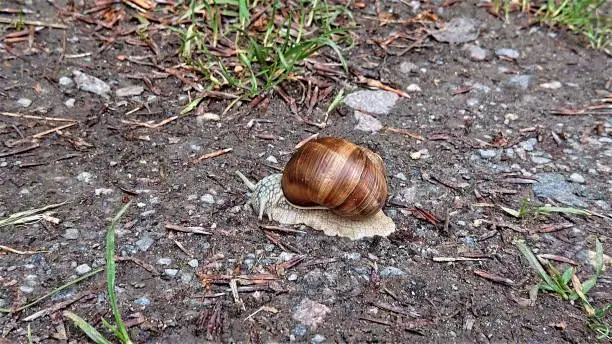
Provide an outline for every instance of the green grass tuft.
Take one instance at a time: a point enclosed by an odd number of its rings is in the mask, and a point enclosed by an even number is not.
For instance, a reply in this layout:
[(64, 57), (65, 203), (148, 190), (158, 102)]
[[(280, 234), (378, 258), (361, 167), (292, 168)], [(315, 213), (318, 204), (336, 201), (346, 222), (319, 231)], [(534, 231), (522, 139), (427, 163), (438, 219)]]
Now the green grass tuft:
[(507, 22), (511, 13), (515, 11), (527, 12), (533, 15), (533, 22), (547, 25), (553, 27), (557, 26), (569, 29), (573, 32), (582, 35), (588, 40), (591, 47), (596, 49), (607, 50), (610, 46), (610, 38), (612, 34), (612, 18), (609, 17), (610, 5), (608, 0), (538, 0), (534, 1), (524, 0), (491, 0), (491, 11), (499, 16), (503, 14)]
[(594, 308), (585, 296), (596, 284), (598, 279), (602, 274), (604, 269), (603, 252), (603, 247), (600, 241), (596, 238), (596, 251), (595, 274), (582, 283), (578, 278), (576, 274), (577, 271), (572, 267), (567, 268), (562, 274), (549, 262), (538, 258), (533, 253), (527, 246), (523, 240), (518, 240), (516, 244), (519, 250), (527, 260), (530, 266), (535, 269), (542, 282), (538, 285), (538, 289), (554, 293), (566, 301), (580, 301), (588, 319), (588, 326), (598, 335), (598, 339), (609, 339), (609, 329), (610, 325), (606, 322), (606, 317), (611, 306), (607, 304), (601, 308)]
[[(180, 17), (180, 24), (171, 29), (182, 39), (179, 54), (185, 64), (190, 67), (202, 77), (204, 91), (230, 90), (239, 97), (231, 102), (230, 107), (242, 100), (250, 99), (275, 90), (282, 82), (293, 79), (295, 75), (302, 72), (303, 62), (323, 48), (328, 47), (334, 52), (346, 72), (348, 67), (343, 55), (343, 45), (352, 45), (350, 30), (354, 23), (351, 13), (346, 6), (330, 4), (325, 0), (304, 0), (293, 2), (279, 1), (229, 0), (201, 1), (191, 0), (182, 4), (184, 12)], [(182, 110), (182, 115), (196, 109), (203, 97), (197, 97)]]

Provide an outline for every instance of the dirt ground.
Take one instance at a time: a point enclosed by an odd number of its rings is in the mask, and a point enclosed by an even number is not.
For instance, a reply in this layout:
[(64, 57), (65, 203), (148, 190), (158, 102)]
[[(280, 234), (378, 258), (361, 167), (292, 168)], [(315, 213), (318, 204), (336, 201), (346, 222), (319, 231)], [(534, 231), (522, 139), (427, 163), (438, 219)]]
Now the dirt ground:
[[(70, 29), (41, 29), (29, 50), (27, 41), (1, 50), (0, 112), (77, 119), (77, 125), (41, 137), (33, 150), (31, 140), (18, 141), (66, 123), (0, 115), (0, 219), (20, 211), (68, 201), (53, 211), (60, 223), (44, 220), (32, 224), (0, 227), (0, 245), (24, 251), (46, 251), (32, 254), (0, 253), (0, 309), (28, 303), (90, 270), (104, 265), (104, 240), (110, 219), (128, 199), (135, 200), (121, 221), (117, 237), (117, 294), (132, 339), (138, 343), (254, 342), (371, 343), (408, 342), (433, 343), (597, 343), (579, 303), (574, 304), (541, 292), (533, 305), (528, 303), (530, 289), (540, 281), (512, 241), (523, 238), (535, 252), (562, 256), (577, 264), (582, 282), (593, 273), (588, 252), (594, 251), (596, 236), (610, 255), (612, 117), (594, 113), (560, 116), (549, 113), (554, 108), (581, 109), (610, 94), (612, 69), (608, 55), (586, 48), (575, 34), (543, 27), (522, 27), (517, 17), (508, 25), (471, 1), (440, 7), (440, 3), (421, 2), (417, 12), (430, 8), (446, 21), (461, 17), (477, 19), (480, 31), (475, 43), (489, 52), (483, 61), (473, 60), (467, 44), (447, 44), (428, 38), (424, 46), (394, 57), (372, 42), (404, 29), (401, 25), (382, 25), (358, 15), (375, 14), (372, 4), (357, 12), (359, 42), (349, 57), (350, 64), (368, 72), (371, 77), (404, 90), (413, 83), (421, 89), (399, 99), (389, 114), (377, 116), (385, 127), (400, 128), (430, 139), (422, 141), (385, 129), (372, 133), (355, 130), (354, 110), (346, 106), (331, 115), (328, 127), (322, 129), (297, 121), (282, 98), (274, 95), (266, 109), (241, 105), (218, 120), (198, 121), (193, 113), (156, 128), (136, 127), (124, 121), (157, 123), (180, 112), (187, 98), (179, 78), (152, 79), (162, 94), (155, 96), (144, 82), (129, 75), (152, 73), (152, 68), (120, 57), (150, 55), (147, 47), (118, 43), (98, 54), (101, 45), (92, 33), (94, 26), (65, 17)], [(344, 137), (378, 152), (385, 161), (391, 194), (384, 211), (395, 220), (399, 231), (390, 236), (353, 241), (300, 227), (305, 233), (281, 233), (262, 231), (260, 224), (277, 225), (243, 209), (248, 190), (233, 171), (240, 170), (255, 181), (283, 167), (297, 142), (315, 133)], [(36, 342), (86, 342), (86, 337), (61, 314), (69, 309), (102, 329), (101, 319), (113, 319), (106, 296), (103, 272), (15, 314), (0, 313), (1, 342), (26, 343), (28, 324)], [(518, 209), (525, 197), (534, 205), (575, 206), (592, 210), (597, 216), (558, 214), (514, 219), (498, 206)], [(206, 272), (209, 276), (273, 274), (278, 279), (267, 284), (238, 285), (240, 302), (233, 297), (227, 278), (205, 287), (200, 279)], [(61, 76), (72, 78), (75, 69), (105, 81), (113, 88), (108, 99), (59, 82)], [(565, 203), (536, 189), (533, 179), (563, 175), (560, 185), (576, 187)], [(597, 308), (610, 302), (610, 275), (608, 271), (588, 296)], [(31, 6), (42, 20), (59, 21), (57, 10), (47, 1)], [(414, 11), (404, 2), (381, 1), (405, 19)], [(115, 90), (129, 85), (144, 86), (144, 93), (128, 97), (116, 97)], [(176, 232), (165, 225), (200, 226), (210, 235)], [(532, 76), (526, 88), (508, 86), (508, 80), (517, 75)], [(442, 220), (435, 226), (411, 210), (418, 206)], [(160, 36), (157, 44), (167, 52), (178, 47), (177, 40)], [(220, 114), (228, 101), (211, 100), (205, 112)], [(231, 152), (193, 164), (192, 159), (228, 147)], [(513, 284), (498, 283), (477, 274), (481, 271), (511, 279)], [(519, 52), (518, 59), (499, 58), (494, 51), (505, 48)], [(62, 302), (66, 305), (28, 322), (23, 319)], [(439, 262), (439, 257), (477, 257), (467, 261)], [(320, 119), (328, 103), (317, 105), (312, 119)], [(177, 62), (169, 58), (162, 63), (170, 67)], [(32, 101), (25, 108), (21, 97)], [(548, 87), (557, 80), (561, 87)]]

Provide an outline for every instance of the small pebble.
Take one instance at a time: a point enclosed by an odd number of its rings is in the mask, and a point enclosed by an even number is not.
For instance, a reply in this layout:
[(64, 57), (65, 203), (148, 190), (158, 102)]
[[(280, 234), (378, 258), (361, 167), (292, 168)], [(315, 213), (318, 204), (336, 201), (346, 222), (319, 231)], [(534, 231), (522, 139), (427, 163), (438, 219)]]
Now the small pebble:
[(479, 149), (478, 152), (481, 157), (486, 159), (495, 157), (497, 153), (497, 151), (493, 149)]
[(580, 184), (584, 184), (586, 182), (584, 177), (581, 175), (577, 173), (572, 173), (569, 178), (570, 181), (574, 183)]
[(64, 103), (67, 108), (73, 108), (75, 104), (75, 100), (74, 98), (71, 98), (67, 99)]
[(144, 87), (142, 86), (129, 86), (121, 88), (120, 88), (115, 91), (115, 95), (118, 97), (126, 97), (139, 95), (144, 92)]
[(416, 73), (418, 70), (418, 66), (413, 63), (406, 61), (405, 61), (401, 63), (399, 67), (401, 73), (406, 74), (412, 73)]
[(76, 274), (82, 275), (87, 273), (91, 271), (91, 267), (87, 264), (82, 264), (78, 266), (77, 266), (75, 270), (78, 273)]
[(422, 91), (420, 87), (416, 84), (411, 84), (407, 86), (406, 89), (409, 92), (420, 92)]
[(162, 265), (170, 265), (172, 263), (172, 259), (170, 258), (159, 258), (157, 262), (157, 264)]
[(110, 195), (114, 190), (110, 188), (98, 188), (94, 190), (94, 192), (96, 196), (103, 195)]
[(273, 156), (269, 156), (266, 158), (266, 162), (267, 161), (273, 164), (278, 164), (278, 160)]
[(151, 302), (150, 301), (147, 297), (144, 296), (139, 298), (134, 301), (135, 303), (142, 306), (146, 306), (150, 305)]
[(511, 121), (514, 121), (518, 119), (518, 115), (511, 113), (509, 113), (504, 116), (505, 122), (503, 123), (507, 124)]
[(354, 253), (345, 253), (343, 257), (348, 260), (359, 261), (361, 258), (361, 254), (357, 252), (352, 252)]
[(420, 151), (418, 151), (410, 153), (410, 157), (412, 160), (416, 160), (420, 159), (420, 158), (422, 154)]
[(503, 48), (504, 49), (499, 49), (495, 51), (495, 54), (500, 57), (505, 57), (513, 59), (515, 59), (519, 58), (519, 52), (513, 49)]
[(142, 238), (137, 241), (136, 242), (136, 246), (142, 251), (147, 251), (154, 242), (154, 240), (146, 234), (142, 237)]
[(532, 162), (537, 163), (535, 164), (541, 165), (549, 163), (551, 160), (547, 158), (538, 156), (531, 156), (531, 158)]
[(316, 334), (316, 335), (312, 337), (311, 342), (313, 344), (318, 344), (323, 342), (327, 339), (325, 337), (319, 334)]
[(473, 107), (477, 106), (480, 102), (478, 99), (474, 98), (470, 98), (468, 99), (467, 99), (466, 103), (469, 107)]
[(486, 59), (487, 55), (487, 51), (484, 49), (480, 47), (476, 46), (472, 46), (470, 49), (470, 58), (474, 61), (482, 61)]
[(298, 275), (295, 273), (293, 273), (289, 275), (287, 279), (289, 280), (287, 281), (296, 281), (298, 279)]
[(275, 245), (273, 244), (266, 244), (264, 245), (264, 249), (266, 252), (270, 252), (274, 251), (275, 247)]
[(167, 275), (171, 277), (175, 277), (178, 274), (179, 270), (177, 269), (165, 269), (164, 272)]
[(279, 259), (284, 262), (286, 262), (294, 258), (295, 254), (293, 253), (285, 252), (281, 252), (280, 256), (279, 254)]
[(296, 337), (300, 337), (304, 336), (307, 332), (307, 328), (306, 326), (302, 324), (297, 324), (299, 325), (296, 325), (292, 332)]
[(379, 276), (382, 277), (394, 277), (401, 276), (405, 275), (405, 272), (398, 268), (390, 266), (388, 266), (379, 271)]
[(214, 197), (210, 194), (204, 194), (204, 195), (200, 197), (200, 201), (201, 201), (208, 204), (214, 204), (215, 202)]
[(91, 173), (87, 172), (82, 172), (77, 176), (77, 180), (89, 184), (93, 176)]
[(32, 100), (31, 100), (27, 98), (19, 98), (21, 99), (17, 100), (17, 104), (21, 107), (25, 108), (29, 107), (32, 103)]
[(64, 234), (64, 238), (65, 238), (69, 240), (74, 240), (78, 239), (79, 235), (79, 230), (76, 228), (67, 228)]
[(562, 86), (561, 82), (557, 81), (551, 81), (551, 82), (540, 84), (541, 89), (542, 88), (549, 89), (558, 89), (562, 87)]
[(506, 85), (507, 86), (511, 88), (513, 88), (528, 89), (532, 84), (535, 79), (533, 75), (516, 75), (507, 80)]
[(180, 275), (181, 281), (185, 284), (189, 284), (192, 280), (194, 276), (191, 272), (181, 272), (181, 277)]
[(218, 121), (220, 120), (220, 116), (214, 113), (204, 113), (204, 114), (197, 116), (196, 119), (197, 124), (201, 126), (204, 122), (213, 121)]
[(395, 178), (397, 178), (403, 181), (407, 181), (407, 177), (406, 176), (403, 172), (400, 172), (395, 175)]
[(529, 140), (523, 141), (519, 143), (519, 147), (525, 150), (526, 151), (533, 151), (534, 149), (534, 147), (537, 143), (538, 142), (536, 138), (530, 138)]
[(199, 266), (199, 263), (197, 259), (193, 259), (188, 262), (188, 264), (189, 266), (195, 268)]
[(34, 290), (34, 288), (33, 287), (24, 285), (25, 286), (20, 286), (20, 288), (19, 288), (21, 292), (28, 294), (32, 293)]
[(74, 84), (73, 80), (69, 77), (65, 76), (61, 76), (63, 77), (60, 77), (59, 82), (60, 85), (66, 87), (70, 87)]

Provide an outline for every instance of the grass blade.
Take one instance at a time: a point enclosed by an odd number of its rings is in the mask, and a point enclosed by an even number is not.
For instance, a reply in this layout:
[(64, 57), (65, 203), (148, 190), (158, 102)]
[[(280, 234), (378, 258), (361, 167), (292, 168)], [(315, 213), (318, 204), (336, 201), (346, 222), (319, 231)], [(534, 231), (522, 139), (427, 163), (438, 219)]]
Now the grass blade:
[(105, 252), (106, 266), (107, 288), (109, 299), (116, 324), (121, 335), (120, 339), (124, 344), (132, 343), (127, 332), (125, 325), (122, 320), (120, 311), (118, 307), (116, 293), (115, 294), (116, 274), (115, 249), (115, 234), (116, 226), (119, 220), (127, 210), (131, 203), (131, 201), (124, 205), (112, 220), (107, 232)]
[(530, 265), (536, 270), (538, 274), (544, 281), (548, 286), (554, 286), (555, 284), (539, 262), (536, 256), (532, 252), (525, 244), (524, 240), (518, 240), (516, 244), (523, 255), (527, 260)]
[(63, 315), (68, 318), (79, 328), (93, 341), (98, 344), (113, 344), (109, 341), (99, 332), (92, 326), (79, 316), (74, 313), (70, 311), (64, 311)]

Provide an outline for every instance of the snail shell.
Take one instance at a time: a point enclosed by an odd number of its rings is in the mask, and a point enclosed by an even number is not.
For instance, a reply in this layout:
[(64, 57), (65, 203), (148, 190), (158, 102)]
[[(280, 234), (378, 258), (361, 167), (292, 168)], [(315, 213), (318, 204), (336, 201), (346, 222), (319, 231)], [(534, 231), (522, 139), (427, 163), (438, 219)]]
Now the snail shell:
[(288, 202), (294, 206), (308, 208), (326, 208), (337, 215), (347, 218), (356, 220), (370, 217), (379, 212), (385, 204), (388, 193), (386, 174), (383, 162), (379, 155), (366, 148), (354, 144), (344, 139), (331, 137), (322, 137), (308, 142), (299, 148), (287, 164), (282, 174), (281, 183), (283, 193)]

